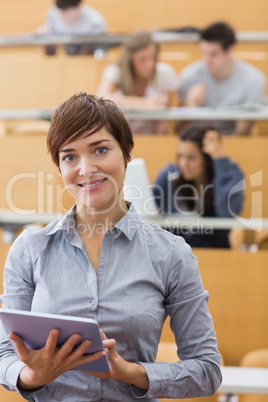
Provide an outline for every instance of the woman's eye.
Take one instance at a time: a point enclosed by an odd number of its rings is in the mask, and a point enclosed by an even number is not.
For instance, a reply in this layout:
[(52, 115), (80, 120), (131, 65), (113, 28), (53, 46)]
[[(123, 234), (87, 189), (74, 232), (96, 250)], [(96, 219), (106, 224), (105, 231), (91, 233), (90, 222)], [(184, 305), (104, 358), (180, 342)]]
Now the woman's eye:
[(97, 155), (102, 155), (106, 153), (107, 152), (107, 148), (105, 147), (100, 147), (102, 148), (98, 148), (96, 151)]
[(188, 155), (188, 160), (193, 161), (197, 158), (196, 157), (192, 155), (190, 155), (189, 157)]
[(75, 159), (75, 156), (73, 155), (66, 155), (63, 159), (64, 161), (71, 162)]

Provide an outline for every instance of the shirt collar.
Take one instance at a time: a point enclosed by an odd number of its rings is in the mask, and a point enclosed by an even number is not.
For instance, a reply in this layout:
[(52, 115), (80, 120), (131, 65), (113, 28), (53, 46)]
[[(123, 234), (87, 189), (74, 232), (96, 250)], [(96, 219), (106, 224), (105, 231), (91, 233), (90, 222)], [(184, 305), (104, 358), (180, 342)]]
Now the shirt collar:
[[(114, 227), (111, 231), (116, 230), (120, 230), (128, 239), (130, 241), (132, 240), (140, 224), (140, 220), (136, 211), (132, 203), (126, 202), (128, 207), (128, 211), (118, 223)], [(73, 234), (77, 233), (76, 226), (75, 216), (76, 210), (76, 205), (74, 205), (63, 217), (56, 222), (56, 223), (46, 235), (52, 235), (61, 230), (65, 230), (69, 234)]]
[(76, 223), (75, 218), (76, 208), (76, 204), (60, 219), (59, 219), (47, 234), (48, 235), (52, 235), (59, 231), (60, 230), (66, 230), (66, 232), (73, 232), (73, 234), (76, 230)]
[(132, 240), (137, 230), (140, 225), (140, 220), (136, 211), (133, 204), (129, 202), (126, 202), (126, 203), (128, 207), (128, 211), (123, 217), (115, 226), (115, 228), (116, 228), (122, 232), (128, 239), (130, 241)]

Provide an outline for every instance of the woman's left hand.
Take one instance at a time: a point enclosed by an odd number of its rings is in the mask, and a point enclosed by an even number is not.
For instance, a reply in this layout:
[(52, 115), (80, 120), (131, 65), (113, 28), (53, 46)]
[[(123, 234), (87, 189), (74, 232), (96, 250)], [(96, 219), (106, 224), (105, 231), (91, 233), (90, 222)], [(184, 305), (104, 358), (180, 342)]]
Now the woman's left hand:
[(108, 339), (101, 329), (101, 331), (103, 342), (110, 368), (110, 372), (100, 372), (90, 371), (90, 374), (97, 378), (104, 379), (113, 379), (123, 381), (135, 385), (139, 387), (147, 390), (149, 387), (149, 381), (145, 369), (140, 364), (136, 363), (131, 363), (124, 360), (116, 351), (116, 341), (113, 339)]
[(226, 157), (227, 155), (222, 144), (222, 142), (219, 134), (217, 131), (211, 130), (206, 133), (203, 139), (203, 152), (207, 153), (212, 159), (217, 159)]

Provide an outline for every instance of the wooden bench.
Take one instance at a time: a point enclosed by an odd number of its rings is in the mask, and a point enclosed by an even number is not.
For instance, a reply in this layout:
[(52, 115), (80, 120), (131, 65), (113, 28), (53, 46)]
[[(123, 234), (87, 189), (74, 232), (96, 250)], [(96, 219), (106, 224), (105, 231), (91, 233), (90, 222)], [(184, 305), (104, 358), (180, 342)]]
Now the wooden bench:
[(94, 93), (100, 80), (101, 72), (103, 68), (103, 61), (96, 60), (91, 56), (78, 56), (74, 57), (65, 55), (59, 55), (51, 58), (41, 54), (11, 54), (1, 55), (0, 72), (0, 85), (2, 89), (0, 103), (0, 109), (29, 109), (57, 107), (57, 106), (75, 93), (83, 92)]

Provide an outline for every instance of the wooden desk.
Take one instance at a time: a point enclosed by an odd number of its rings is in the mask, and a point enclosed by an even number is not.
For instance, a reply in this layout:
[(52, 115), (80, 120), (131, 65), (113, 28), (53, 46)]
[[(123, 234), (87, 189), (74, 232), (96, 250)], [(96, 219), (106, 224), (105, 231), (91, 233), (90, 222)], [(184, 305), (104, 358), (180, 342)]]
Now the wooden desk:
[[(195, 121), (240, 120), (268, 121), (268, 106), (256, 106), (257, 107), (243, 106), (239, 107), (219, 108), (204, 107), (200, 108), (188, 107), (171, 107), (167, 109), (152, 110), (124, 108), (121, 108), (124, 114), (127, 119), (141, 120), (156, 120), (179, 121)], [(50, 119), (54, 111), (54, 108), (45, 108), (41, 109), (14, 109), (0, 110), (0, 120), (33, 119)]]
[[(130, 35), (128, 34), (112, 33), (92, 35), (68, 35), (36, 34), (31, 34), (5, 35), (0, 35), (0, 47), (21, 47), (47, 45), (84, 44), (90, 44), (96, 47), (112, 47), (122, 45)], [(171, 29), (171, 30), (152, 30), (152, 36), (155, 42), (160, 43), (184, 43), (199, 42), (200, 37), (197, 33), (177, 32)], [(268, 31), (241, 31), (237, 33), (237, 38), (239, 42), (268, 42)]]

